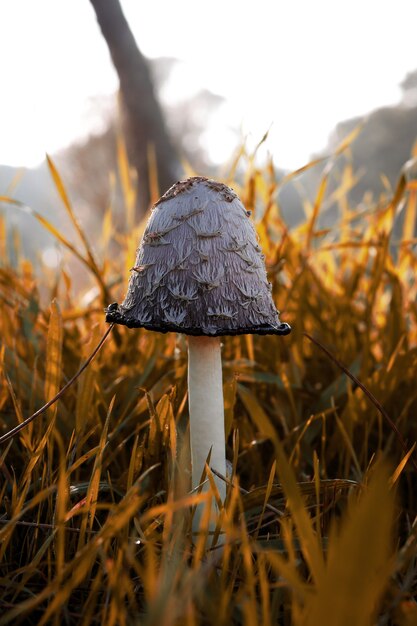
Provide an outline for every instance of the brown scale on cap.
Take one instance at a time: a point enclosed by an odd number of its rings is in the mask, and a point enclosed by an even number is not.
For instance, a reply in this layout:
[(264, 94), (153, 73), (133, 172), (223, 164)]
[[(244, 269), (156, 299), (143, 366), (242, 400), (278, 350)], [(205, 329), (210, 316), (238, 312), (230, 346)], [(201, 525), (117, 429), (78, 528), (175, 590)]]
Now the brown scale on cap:
[(114, 303), (107, 308), (106, 320), (134, 327), (143, 327), (160, 332), (173, 331), (191, 335), (288, 334), (291, 330), (288, 324), (281, 323), (272, 299), (270, 287), (267, 278), (264, 260), (253, 225), (246, 210), (234, 191), (225, 185), (203, 177), (194, 177), (176, 183), (155, 203), (141, 242), (130, 279), (126, 298), (121, 305)]
[(198, 183), (205, 183), (210, 188), (220, 193), (227, 202), (232, 202), (237, 196), (233, 190), (224, 184), (205, 177), (192, 177), (182, 181), (178, 181), (171, 187), (165, 193), (155, 204), (154, 207), (155, 207), (165, 201), (176, 197), (180, 194), (190, 189)]

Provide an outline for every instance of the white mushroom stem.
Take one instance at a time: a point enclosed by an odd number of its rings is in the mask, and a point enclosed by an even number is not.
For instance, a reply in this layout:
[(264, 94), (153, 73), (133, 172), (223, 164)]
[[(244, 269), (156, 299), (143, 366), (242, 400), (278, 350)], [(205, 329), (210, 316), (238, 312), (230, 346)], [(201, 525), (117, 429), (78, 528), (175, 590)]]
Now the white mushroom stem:
[[(222, 475), (226, 475), (224, 408), (222, 381), (222, 371), (220, 339), (216, 337), (198, 336), (188, 336), (188, 383), (192, 469), (192, 488), (198, 487), (208, 455), (211, 448), (210, 466)], [(224, 503), (226, 493), (226, 486), (224, 481), (214, 475), (214, 479), (221, 498)], [(195, 518), (194, 529), (198, 528), (199, 513)]]

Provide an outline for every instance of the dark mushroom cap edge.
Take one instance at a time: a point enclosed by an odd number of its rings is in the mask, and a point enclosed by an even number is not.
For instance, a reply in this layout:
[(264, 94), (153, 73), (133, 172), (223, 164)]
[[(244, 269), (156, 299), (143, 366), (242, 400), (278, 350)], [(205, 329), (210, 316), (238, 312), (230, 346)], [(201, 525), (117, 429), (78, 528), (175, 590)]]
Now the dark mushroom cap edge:
[(281, 323), (276, 327), (266, 324), (246, 328), (234, 329), (219, 329), (212, 333), (205, 333), (199, 328), (188, 328), (166, 322), (164, 325), (157, 325), (146, 323), (141, 323), (134, 319), (130, 319), (124, 315), (119, 310), (119, 304), (113, 303), (105, 309), (106, 315), (106, 322), (111, 323), (115, 323), (126, 326), (129, 328), (144, 328), (156, 332), (164, 333), (171, 332), (180, 333), (193, 336), (208, 336), (212, 337), (221, 336), (233, 336), (247, 334), (272, 335), (288, 335), (291, 331), (291, 326), (287, 323)]

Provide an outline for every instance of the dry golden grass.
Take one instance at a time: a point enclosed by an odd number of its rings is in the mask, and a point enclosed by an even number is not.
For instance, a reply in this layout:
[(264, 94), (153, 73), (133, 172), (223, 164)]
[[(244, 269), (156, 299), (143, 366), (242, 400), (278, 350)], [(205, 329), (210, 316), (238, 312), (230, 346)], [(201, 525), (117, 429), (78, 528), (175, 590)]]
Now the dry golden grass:
[[(186, 345), (183, 337), (115, 328), (92, 363), (58, 401), (0, 447), (0, 624), (77, 624), (169, 626), (225, 625), (364, 626), (373, 624), (407, 626), (417, 623), (417, 477), (414, 447), (417, 437), (417, 290), (416, 221), (417, 186), (405, 169), (391, 200), (367, 207), (349, 207), (344, 195), (354, 176), (347, 165), (339, 192), (334, 194), (341, 211), (332, 229), (317, 230), (330, 169), (326, 170), (313, 207), (306, 206), (306, 221), (290, 230), (280, 217), (272, 165), (259, 172), (250, 157), (244, 185), (233, 184), (249, 208), (257, 206), (257, 224), (277, 304), (294, 331), (289, 337), (225, 337), (223, 352), (228, 457), (233, 463), (226, 504), (219, 518), (220, 535), (191, 537), (191, 506), (208, 495), (189, 494), (186, 383)], [(113, 233), (112, 207), (103, 218), (103, 230), (94, 250), (78, 224), (64, 186), (52, 162), (51, 172), (80, 242), (78, 246), (35, 214), (92, 278), (90, 295), (76, 293), (67, 264), (57, 276), (45, 268), (41, 279), (21, 256), (16, 269), (2, 262), (0, 269), (0, 435), (9, 431), (51, 398), (78, 370), (106, 330), (102, 308), (122, 296), (143, 225), (132, 228), (133, 192), (122, 147), (118, 150), (129, 230)], [(377, 397), (403, 437), (405, 450), (394, 430), (365, 393), (303, 333), (318, 339)], [(401, 238), (393, 242), (393, 226), (401, 209), (404, 214)]]

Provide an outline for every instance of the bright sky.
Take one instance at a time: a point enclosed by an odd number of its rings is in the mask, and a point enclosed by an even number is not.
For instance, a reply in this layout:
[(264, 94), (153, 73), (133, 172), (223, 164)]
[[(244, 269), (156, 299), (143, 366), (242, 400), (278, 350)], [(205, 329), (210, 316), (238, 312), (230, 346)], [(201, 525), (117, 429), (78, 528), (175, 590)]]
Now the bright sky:
[[(336, 122), (400, 100), (399, 84), (407, 72), (417, 68), (416, 40), (417, 2), (413, 0), (213, 0), (205, 3), (194, 0), (122, 0), (122, 4), (142, 52), (149, 57), (170, 56), (182, 60), (175, 74), (175, 83), (166, 92), (166, 97), (180, 98), (203, 87), (225, 97), (227, 102), (216, 117), (206, 140), (212, 158), (223, 160), (230, 156), (233, 145), (229, 127), (237, 127), (257, 141), (272, 124), (268, 146), (278, 166), (293, 168), (302, 165), (312, 153), (323, 147)], [(101, 102), (108, 103), (108, 96), (117, 89), (117, 79), (88, 0), (14, 0), (0, 3), (0, 71), (0, 164), (33, 166), (43, 159), (45, 152), (54, 152), (98, 127), (96, 105)]]

